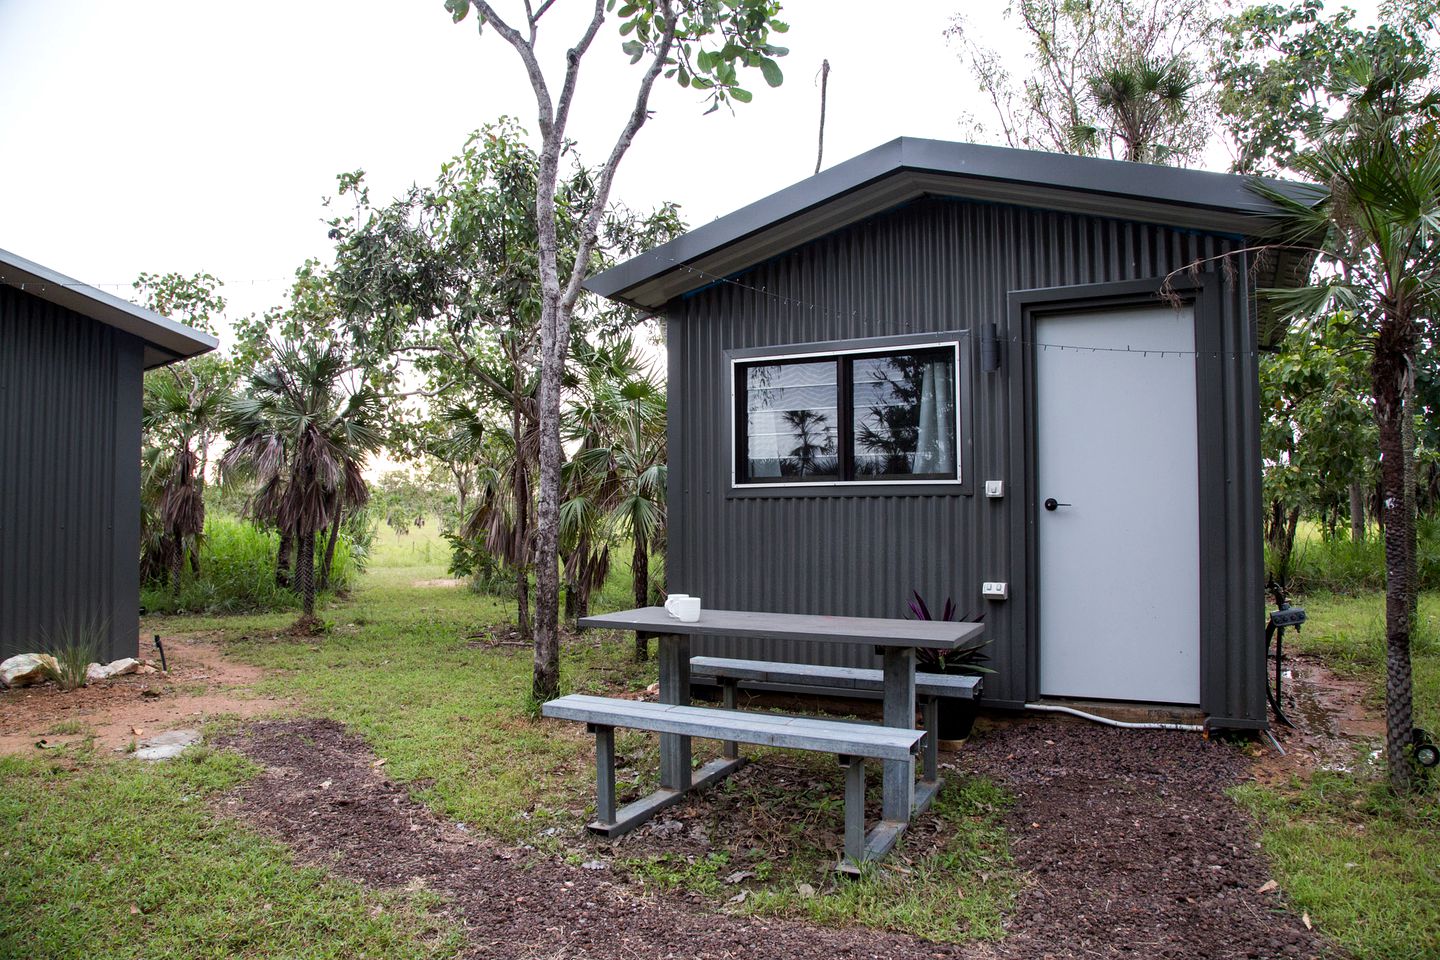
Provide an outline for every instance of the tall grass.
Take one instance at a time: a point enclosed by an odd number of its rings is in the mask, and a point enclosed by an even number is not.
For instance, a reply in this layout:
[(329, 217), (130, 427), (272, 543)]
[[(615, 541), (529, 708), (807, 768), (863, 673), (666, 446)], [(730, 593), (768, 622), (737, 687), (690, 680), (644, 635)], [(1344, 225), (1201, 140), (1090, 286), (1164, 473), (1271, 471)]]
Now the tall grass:
[(42, 671), (46, 678), (54, 682), (64, 691), (71, 691), (86, 685), (89, 665), (99, 659), (108, 627), (105, 622), (83, 617), (72, 617), (63, 621), (47, 641), (48, 652), (55, 662), (43, 666)]
[[(279, 543), (278, 534), (235, 517), (213, 516), (206, 520), (204, 539), (200, 551), (200, 572), (197, 576), (187, 565), (178, 595), (165, 583), (151, 583), (142, 588), (141, 603), (148, 611), (160, 613), (203, 613), (216, 614), (269, 611), (299, 608), (299, 597), (290, 589), (275, 584), (275, 566)], [(344, 592), (353, 585), (360, 570), (349, 538), (343, 528), (335, 550), (329, 593)], [(324, 538), (317, 536), (316, 577), (323, 557)]]
[[(1365, 540), (1353, 543), (1347, 536), (1298, 538), (1291, 559), (1288, 581), (1291, 592), (1300, 594), (1322, 592), (1348, 595), (1383, 590), (1385, 586), (1384, 538), (1380, 532), (1372, 529)], [(1420, 590), (1440, 590), (1440, 519), (1421, 518), (1418, 526), (1417, 555)], [(1273, 570), (1274, 566), (1267, 562), (1267, 569)]]

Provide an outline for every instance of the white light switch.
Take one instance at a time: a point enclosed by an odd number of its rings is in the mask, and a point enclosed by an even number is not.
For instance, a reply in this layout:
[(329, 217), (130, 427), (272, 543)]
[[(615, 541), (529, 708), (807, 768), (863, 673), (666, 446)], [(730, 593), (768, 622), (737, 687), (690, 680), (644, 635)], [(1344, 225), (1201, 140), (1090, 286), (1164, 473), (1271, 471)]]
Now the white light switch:
[(1004, 582), (987, 582), (982, 583), (982, 595), (987, 598), (996, 599), (1006, 599), (1008, 596), (1008, 583)]
[(985, 483), (985, 495), (989, 498), (1000, 498), (1004, 496), (1004, 480), (987, 480)]

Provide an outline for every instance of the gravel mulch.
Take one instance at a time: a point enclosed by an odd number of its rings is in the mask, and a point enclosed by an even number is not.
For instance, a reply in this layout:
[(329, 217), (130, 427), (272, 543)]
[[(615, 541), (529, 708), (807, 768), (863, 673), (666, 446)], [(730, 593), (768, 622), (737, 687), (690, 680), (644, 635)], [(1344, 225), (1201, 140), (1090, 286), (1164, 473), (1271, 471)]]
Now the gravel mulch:
[(1030, 877), (1019, 898), (1005, 950), (1015, 957), (1271, 958), (1339, 956), (1326, 941), (1285, 908), (1278, 892), (1260, 892), (1270, 878), (1251, 822), (1222, 791), (1246, 777), (1250, 761), (1235, 748), (1191, 734), (1110, 728), (1085, 722), (1046, 718), (1007, 721), (977, 734), (956, 757), (959, 769), (986, 775), (1010, 788), (1017, 800), (1008, 819), (1013, 856)]
[(1211, 959), (1332, 957), (1324, 941), (1284, 908), (1276, 893), (1258, 891), (1269, 877), (1246, 818), (1220, 791), (1244, 775), (1246, 762), (1235, 750), (1190, 735), (1118, 730), (1056, 720), (1004, 722), (977, 734), (955, 758), (956, 767), (1004, 782), (1018, 798), (1008, 822), (1017, 866), (1029, 875), (1003, 943), (959, 948), (868, 929), (830, 929), (792, 921), (717, 914), (686, 898), (641, 895), (602, 870), (587, 870), (504, 847), (439, 819), (376, 769), (369, 748), (332, 721), (302, 720), (257, 723), (218, 744), (242, 751), (266, 769), (227, 800), (228, 810), (287, 842), (300, 859), (376, 887), (423, 887), (444, 897), (449, 917), (464, 927), (473, 946), (467, 956), (491, 958), (888, 958), (981, 957), (991, 960), (1134, 957)]

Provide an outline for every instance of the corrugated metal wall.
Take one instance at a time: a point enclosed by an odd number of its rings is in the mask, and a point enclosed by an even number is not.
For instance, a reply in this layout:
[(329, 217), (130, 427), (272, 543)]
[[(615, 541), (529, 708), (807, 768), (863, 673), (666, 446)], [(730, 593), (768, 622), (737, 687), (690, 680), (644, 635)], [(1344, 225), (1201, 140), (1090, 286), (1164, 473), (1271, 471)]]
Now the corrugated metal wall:
[(0, 287), (0, 657), (42, 648), (68, 624), (104, 625), (108, 634), (107, 659), (135, 655), (138, 647), (139, 450), (143, 344), (141, 340), (11, 287)]
[[(1026, 681), (1031, 638), (1017, 635), (1010, 625), (1018, 598), (997, 604), (979, 598), (981, 580), (1013, 580), (1026, 558), (1010, 556), (1010, 536), (1027, 496), (1023, 477), (1009, 476), (1011, 424), (1006, 373), (982, 374), (978, 348), (967, 351), (973, 387), (968, 421), (973, 439), (965, 476), (982, 486), (965, 495), (923, 496), (905, 494), (744, 498), (729, 495), (731, 449), (727, 350), (964, 329), (992, 321), (1009, 337), (1007, 295), (1016, 290), (1154, 278), (1233, 248), (1233, 239), (1086, 216), (956, 200), (925, 199), (837, 232), (669, 305), (670, 521), (667, 572), (671, 589), (703, 596), (707, 607), (868, 616), (900, 616), (912, 588), (933, 601), (952, 595), (963, 610), (985, 613), (993, 643), (994, 676), (986, 679), (987, 700), (1016, 703), (1035, 698)], [(1248, 284), (1243, 269), (1222, 275), (1220, 311), (1224, 348), (1233, 354), (1224, 364), (1226, 494), (1224, 523), (1223, 626), (1202, 641), (1202, 705), (1214, 717), (1244, 722), (1263, 719), (1258, 413)], [(706, 638), (696, 643), (696, 652), (862, 665), (875, 662), (864, 649)], [(984, 479), (1006, 479), (1009, 493), (1001, 502), (983, 497)]]

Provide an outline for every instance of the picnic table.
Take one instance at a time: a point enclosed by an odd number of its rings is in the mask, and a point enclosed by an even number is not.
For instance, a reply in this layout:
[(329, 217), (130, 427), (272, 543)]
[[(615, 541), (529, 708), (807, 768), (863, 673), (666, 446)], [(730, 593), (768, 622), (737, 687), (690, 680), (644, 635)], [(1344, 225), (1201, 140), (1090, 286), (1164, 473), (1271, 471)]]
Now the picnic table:
[[(974, 640), (985, 630), (980, 623), (786, 614), (704, 609), (696, 622), (684, 622), (670, 616), (663, 607), (651, 606), (579, 619), (580, 628), (634, 631), (658, 636), (659, 698), (662, 704), (687, 705), (691, 702), (690, 637), (700, 635), (792, 640), (873, 647), (883, 660), (883, 727), (914, 731), (916, 712), (916, 650), (952, 651)], [(692, 776), (691, 736), (680, 733), (660, 733), (661, 789), (649, 800), (631, 805), (632, 818), (646, 818), (694, 788), (712, 783), (738, 768), (740, 761), (729, 756), (712, 762)], [(883, 760), (882, 829), (868, 842), (870, 856), (883, 856), (915, 813), (927, 806), (934, 793), (916, 799), (914, 756)]]

